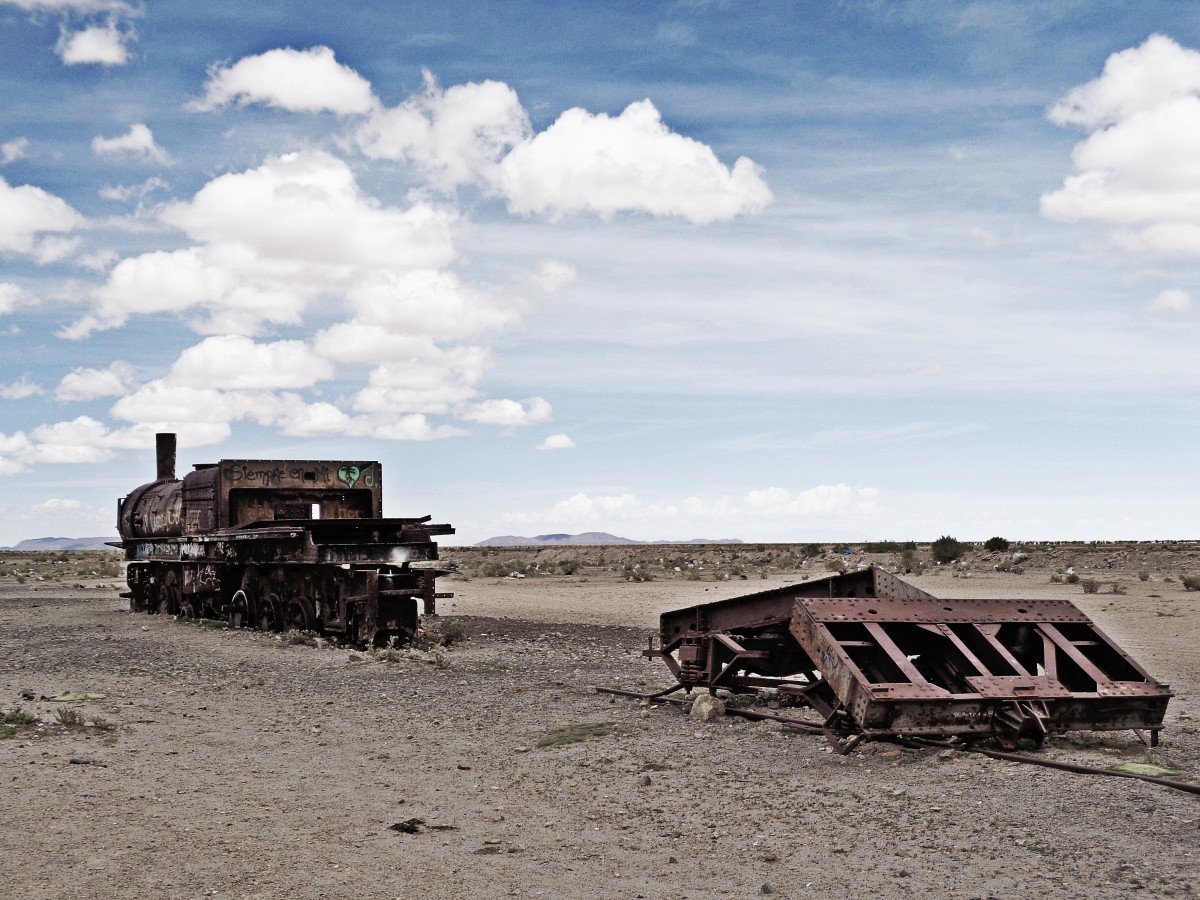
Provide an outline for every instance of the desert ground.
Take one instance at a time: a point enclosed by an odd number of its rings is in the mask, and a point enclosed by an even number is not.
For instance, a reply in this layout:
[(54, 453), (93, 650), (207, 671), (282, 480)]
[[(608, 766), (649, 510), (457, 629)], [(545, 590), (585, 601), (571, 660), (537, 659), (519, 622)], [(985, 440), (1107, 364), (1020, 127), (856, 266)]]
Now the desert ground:
[[(439, 583), (454, 594), (426, 624), (425, 649), (371, 655), (294, 635), (275, 635), (128, 612), (118, 567), (104, 554), (0, 555), (0, 720), (0, 862), (0, 895), (17, 898), (456, 898), (471, 897), (634, 898), (802, 897), (1093, 898), (1189, 896), (1200, 891), (1200, 797), (1133, 780), (1077, 775), (964, 753), (910, 750), (875, 742), (840, 757), (819, 737), (734, 718), (699, 723), (680, 710), (596, 694), (596, 685), (648, 691), (671, 683), (663, 664), (640, 656), (662, 610), (773, 587), (868, 562), (913, 569), (904, 578), (941, 597), (1065, 597), (1076, 603), (1151, 673), (1174, 690), (1159, 748), (1150, 751), (1130, 732), (1052, 737), (1040, 755), (1104, 768), (1118, 761), (1152, 762), (1200, 782), (1200, 592), (1184, 589), (1184, 577), (1200, 574), (1200, 547), (1184, 544), (1030, 545), (1016, 573), (1009, 553), (971, 552), (961, 563), (932, 567), (925, 547), (907, 558), (779, 546), (448, 549), (442, 555), (460, 571)], [(67, 692), (89, 696), (72, 701), (50, 700)]]

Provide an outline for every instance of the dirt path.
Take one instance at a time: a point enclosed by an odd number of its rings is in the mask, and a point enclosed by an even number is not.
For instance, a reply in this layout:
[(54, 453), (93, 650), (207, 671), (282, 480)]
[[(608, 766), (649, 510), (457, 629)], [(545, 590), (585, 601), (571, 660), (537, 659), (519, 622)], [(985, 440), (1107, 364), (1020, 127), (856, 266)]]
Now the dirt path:
[[(467, 630), (469, 640), (442, 655), (383, 662), (343, 650), (286, 644), (269, 635), (205, 628), (125, 611), (113, 590), (0, 586), (0, 709), (21, 707), (51, 724), (62, 705), (39, 699), (75, 689), (107, 696), (73, 706), (113, 727), (26, 726), (0, 743), (0, 891), (18, 898), (166, 897), (439, 898), (532, 896), (593, 898), (840, 897), (1183, 897), (1199, 889), (1200, 798), (1132, 781), (1075, 776), (963, 754), (946, 757), (878, 744), (839, 758), (820, 739), (732, 719), (701, 725), (668, 706), (651, 709), (594, 694), (593, 685), (665, 685), (665, 670), (638, 655), (661, 609), (774, 586), (771, 580), (735, 583), (530, 577), (446, 582), (457, 596), (442, 608)], [(1150, 754), (1129, 734), (1052, 740), (1046, 755), (1104, 766), (1123, 758), (1173, 764), (1200, 782), (1200, 731), (1195, 727), (1200, 596), (1134, 579), (1127, 595), (1082, 595), (1074, 585), (1060, 588), (1156, 675), (1176, 688), (1161, 749)], [(917, 582), (940, 596), (987, 596), (1027, 589), (1051, 597), (1060, 587), (1003, 575), (954, 580), (943, 573)], [(587, 741), (536, 746), (557, 728), (604, 723)], [(417, 818), (413, 834), (388, 828)]]

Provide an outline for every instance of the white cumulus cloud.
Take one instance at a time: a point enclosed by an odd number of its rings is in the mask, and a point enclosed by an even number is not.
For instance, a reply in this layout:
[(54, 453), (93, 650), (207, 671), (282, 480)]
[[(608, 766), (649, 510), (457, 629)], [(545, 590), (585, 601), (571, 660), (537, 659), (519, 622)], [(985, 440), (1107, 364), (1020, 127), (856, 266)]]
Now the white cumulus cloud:
[(55, 398), (60, 401), (85, 401), (107, 396), (121, 396), (129, 390), (134, 381), (134, 367), (123, 361), (117, 360), (104, 369), (86, 368), (77, 368), (62, 378), (55, 391)]
[(261, 344), (241, 335), (224, 335), (209, 338), (183, 351), (170, 370), (167, 380), (176, 385), (199, 388), (275, 390), (310, 387), (319, 381), (331, 378), (334, 373), (333, 364), (318, 355), (303, 341), (283, 341)]
[(74, 248), (74, 243), (57, 237), (79, 228), (85, 223), (84, 217), (62, 199), (39, 188), (30, 185), (12, 186), (0, 176), (0, 255), (5, 253), (30, 256), (43, 263), (53, 262), (66, 256)]
[(107, 66), (115, 66), (124, 65), (129, 59), (127, 44), (133, 37), (132, 33), (119, 28), (114, 20), (102, 25), (93, 25), (77, 31), (63, 30), (55, 49), (64, 64), (70, 65), (87, 64), (97, 64)]
[(169, 205), (161, 214), (162, 220), (183, 230), (192, 239), (211, 243), (234, 242), (253, 248), (258, 255), (273, 259), (383, 268), (440, 267), (450, 262), (454, 255), (450, 232), (454, 213), (419, 201), (406, 209), (385, 206), (359, 189), (354, 173), (345, 162), (323, 151), (290, 152), (267, 160), (261, 167), (217, 177), (202, 188), (190, 202)]
[(446, 191), (471, 182), (507, 200), (511, 212), (542, 215), (555, 219), (587, 211), (608, 219), (620, 212), (642, 212), (657, 216), (678, 216), (702, 225), (761, 210), (774, 199), (759, 166), (744, 156), (727, 168), (708, 145), (668, 129), (651, 100), (632, 103), (619, 115), (594, 114), (580, 108), (569, 109), (544, 131), (534, 135), (526, 112), (512, 87), (496, 81), (460, 84), (445, 89), (426, 71), (424, 91), (389, 109), (379, 109), (355, 133), (360, 148), (369, 158), (408, 161), (435, 187)]
[(0, 144), (0, 165), (6, 165), (23, 158), (28, 155), (28, 147), (29, 143), (27, 137), (19, 137)]
[(644, 212), (657, 216), (678, 216), (702, 225), (761, 210), (774, 199), (757, 165), (744, 156), (730, 168), (723, 165), (709, 146), (669, 130), (652, 102), (645, 100), (630, 104), (620, 115), (593, 114), (579, 108), (567, 110), (547, 129), (515, 147), (500, 163), (495, 185), (514, 213), (540, 214), (555, 218), (588, 211), (607, 219), (622, 211)]
[(1048, 111), (1049, 118), (1059, 124), (1080, 126), (1089, 135), (1072, 150), (1076, 174), (1066, 177), (1062, 187), (1041, 197), (1041, 211), (1048, 217), (1066, 222), (1095, 221), (1119, 226), (1113, 237), (1118, 244), (1132, 250), (1183, 253), (1200, 253), (1200, 53), (1180, 46), (1165, 36), (1155, 35), (1139, 46), (1110, 56), (1099, 78), (1073, 89)]
[(32, 302), (32, 300), (25, 290), (16, 284), (0, 282), (0, 316), (10, 313), (20, 305)]
[(81, 338), (99, 329), (120, 327), (130, 315), (163, 312), (200, 314), (192, 325), (205, 332), (253, 334), (265, 323), (297, 325), (306, 306), (322, 294), (344, 294), (379, 273), (415, 268), (441, 268), (454, 259), (454, 212), (419, 201), (406, 208), (386, 206), (361, 190), (347, 163), (321, 151), (303, 151), (270, 158), (257, 168), (219, 176), (203, 187), (190, 201), (169, 204), (159, 212), (161, 220), (184, 231), (197, 245), (175, 251), (153, 251), (115, 264), (106, 283), (94, 291), (92, 311), (60, 333), (67, 338)]
[(513, 147), (528, 137), (531, 130), (528, 118), (514, 90), (506, 84), (494, 81), (456, 85), (443, 91), (431, 73), (424, 71), (425, 90), (392, 109), (380, 110), (357, 131), (357, 141), (367, 157), (412, 161), (437, 188), (448, 189), (470, 182), (492, 179), (499, 159)]
[(352, 69), (337, 62), (333, 50), (322, 45), (305, 50), (282, 48), (243, 58), (232, 64), (218, 64), (210, 69), (204, 88), (204, 97), (190, 104), (190, 108), (200, 111), (210, 111), (234, 103), (241, 105), (260, 104), (295, 112), (309, 113), (330, 112), (341, 115), (369, 113), (379, 106), (369, 82)]
[(536, 448), (538, 450), (548, 450), (571, 449), (575, 448), (576, 444), (568, 435), (559, 433), (547, 436)]
[(170, 156), (156, 143), (150, 128), (143, 123), (134, 123), (126, 134), (114, 138), (94, 137), (91, 143), (91, 149), (96, 155), (108, 157), (129, 156), (138, 158), (145, 161), (166, 165), (170, 164)]
[(553, 418), (552, 406), (541, 397), (533, 397), (520, 402), (508, 399), (491, 399), (468, 405), (459, 411), (460, 417), (466, 420), (507, 427), (517, 427), (539, 422), (545, 422)]
[(29, 380), (28, 376), (23, 375), (16, 381), (9, 384), (0, 384), (0, 398), (11, 400), (23, 399), (45, 393), (43, 388)]

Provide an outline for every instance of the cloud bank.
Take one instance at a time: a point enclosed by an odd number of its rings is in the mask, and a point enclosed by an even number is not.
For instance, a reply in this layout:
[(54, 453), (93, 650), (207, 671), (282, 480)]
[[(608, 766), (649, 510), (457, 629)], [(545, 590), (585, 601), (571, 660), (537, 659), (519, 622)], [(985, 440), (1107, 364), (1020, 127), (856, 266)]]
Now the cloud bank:
[(1088, 136), (1073, 149), (1073, 161), (1078, 174), (1067, 177), (1062, 187), (1041, 197), (1041, 208), (1044, 215), (1063, 222), (1095, 221), (1116, 227), (1112, 236), (1116, 244), (1133, 251), (1185, 254), (1200, 253), (1200, 54), (1162, 35), (1154, 35), (1141, 45), (1110, 55), (1100, 76), (1068, 92), (1047, 112), (1052, 123), (1082, 128)]

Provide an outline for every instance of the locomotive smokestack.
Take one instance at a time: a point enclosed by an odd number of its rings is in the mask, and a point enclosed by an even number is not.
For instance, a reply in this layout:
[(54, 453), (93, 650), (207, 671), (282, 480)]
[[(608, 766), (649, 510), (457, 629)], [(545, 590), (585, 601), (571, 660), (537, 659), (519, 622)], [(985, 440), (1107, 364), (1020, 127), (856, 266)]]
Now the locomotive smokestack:
[(175, 480), (176, 452), (176, 433), (156, 433), (157, 480)]

